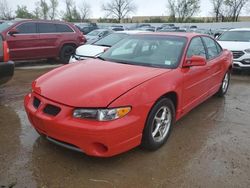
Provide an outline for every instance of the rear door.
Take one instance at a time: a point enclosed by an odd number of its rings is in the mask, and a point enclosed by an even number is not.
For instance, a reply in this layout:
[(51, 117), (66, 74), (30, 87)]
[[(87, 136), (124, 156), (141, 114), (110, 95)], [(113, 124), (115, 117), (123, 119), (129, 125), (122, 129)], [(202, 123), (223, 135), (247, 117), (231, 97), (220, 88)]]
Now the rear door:
[(62, 36), (61, 37), (61, 33), (57, 33), (56, 25), (52, 23), (44, 23), (40, 22), (42, 23), (38, 23), (38, 31), (40, 35), (40, 45), (41, 47), (40, 52), (40, 56), (44, 58), (56, 57), (58, 55), (58, 51), (57, 49), (60, 44), (59, 45), (59, 40)]
[(6, 38), (7, 38), (8, 43), (10, 51), (10, 59), (13, 60), (21, 60), (34, 59), (40, 56), (40, 48), (39, 35), (37, 32), (37, 24), (34, 22), (28, 22), (26, 23), (22, 23), (18, 25), (15, 27), (18, 32), (18, 33), (12, 36), (8, 34)]
[[(205, 64), (205, 66), (195, 66), (187, 68), (183, 68), (184, 75), (183, 88), (183, 112), (186, 113), (189, 111), (208, 97), (208, 91), (209, 73), (208, 68)], [(185, 55), (189, 58), (195, 55), (202, 56), (206, 59), (206, 52), (205, 47), (200, 37), (195, 37), (191, 41), (187, 51), (187, 55)]]
[(205, 44), (207, 52), (207, 65), (209, 69), (209, 78), (208, 82), (209, 86), (209, 92), (213, 94), (218, 91), (222, 81), (223, 67), (223, 63), (225, 60), (223, 56), (222, 55), (222, 50), (220, 46), (212, 39), (208, 37), (202, 37), (203, 40)]

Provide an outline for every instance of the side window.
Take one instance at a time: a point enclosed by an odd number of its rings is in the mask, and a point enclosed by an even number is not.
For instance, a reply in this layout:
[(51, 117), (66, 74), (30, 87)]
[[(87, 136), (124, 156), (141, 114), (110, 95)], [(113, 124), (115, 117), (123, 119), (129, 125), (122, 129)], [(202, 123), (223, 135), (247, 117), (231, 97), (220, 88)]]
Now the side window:
[(207, 37), (203, 37), (204, 42), (207, 48), (208, 54), (208, 59), (212, 59), (216, 57), (221, 52), (218, 52), (218, 47), (217, 49), (216, 42), (212, 39)]
[(18, 34), (29, 34), (38, 33), (35, 31), (37, 31), (36, 27), (36, 23), (26, 23), (22, 24), (16, 27), (16, 28), (18, 32)]
[(217, 47), (218, 53), (221, 53), (223, 50), (219, 44), (217, 43), (219, 42), (215, 42)]
[(38, 32), (41, 33), (56, 33), (56, 28), (55, 24), (49, 23), (38, 23)]
[(56, 28), (57, 32), (62, 33), (70, 32), (74, 32), (68, 25), (60, 24), (56, 24)]
[(187, 53), (187, 57), (189, 57), (189, 58), (195, 55), (200, 56), (204, 56), (202, 57), (206, 58), (206, 53), (205, 48), (200, 37), (197, 37), (193, 39), (192, 40), (189, 46)]

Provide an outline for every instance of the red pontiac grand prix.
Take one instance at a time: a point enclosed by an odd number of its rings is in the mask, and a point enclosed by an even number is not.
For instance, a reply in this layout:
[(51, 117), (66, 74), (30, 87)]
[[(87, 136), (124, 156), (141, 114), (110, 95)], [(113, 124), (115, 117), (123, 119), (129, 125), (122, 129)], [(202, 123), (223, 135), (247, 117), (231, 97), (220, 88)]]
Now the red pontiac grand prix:
[(58, 68), (42, 76), (32, 83), (32, 92), (25, 97), (25, 108), (30, 121), (37, 132), (56, 144), (94, 156), (105, 157), (113, 156), (129, 150), (140, 145), (147, 149), (152, 150), (158, 149), (167, 141), (174, 123), (196, 106), (215, 94), (222, 97), (227, 92), (229, 84), (232, 64), (232, 53), (226, 50), (222, 50), (221, 46), (213, 39), (206, 35), (179, 33), (147, 33), (134, 35), (123, 40), (111, 48), (97, 59), (87, 60)]

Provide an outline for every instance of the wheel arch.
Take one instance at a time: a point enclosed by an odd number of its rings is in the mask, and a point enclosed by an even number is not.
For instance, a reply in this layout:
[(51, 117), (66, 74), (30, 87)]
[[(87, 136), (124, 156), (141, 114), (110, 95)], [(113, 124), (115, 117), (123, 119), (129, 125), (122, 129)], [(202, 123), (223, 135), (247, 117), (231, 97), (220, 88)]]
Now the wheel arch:
[(177, 92), (173, 91), (170, 91), (166, 93), (159, 98), (157, 100), (155, 103), (162, 99), (163, 98), (168, 98), (173, 102), (175, 109), (176, 112), (178, 107), (179, 101)]

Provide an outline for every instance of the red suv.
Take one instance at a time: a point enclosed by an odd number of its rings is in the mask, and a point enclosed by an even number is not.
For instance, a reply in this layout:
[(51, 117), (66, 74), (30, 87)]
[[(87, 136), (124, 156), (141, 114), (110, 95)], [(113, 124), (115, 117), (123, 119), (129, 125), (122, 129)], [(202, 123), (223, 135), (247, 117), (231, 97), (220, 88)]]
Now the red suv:
[(0, 31), (2, 35), (4, 40), (8, 42), (9, 47), (10, 51), (10, 59), (15, 61), (40, 59), (57, 58), (59, 57), (60, 61), (64, 63), (67, 63), (77, 47), (84, 44), (86, 40), (83, 35), (73, 24), (57, 21), (51, 21), (23, 20), (21, 21), (12, 21), (6, 22), (0, 25)]

